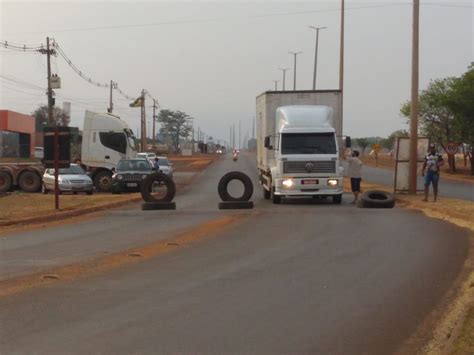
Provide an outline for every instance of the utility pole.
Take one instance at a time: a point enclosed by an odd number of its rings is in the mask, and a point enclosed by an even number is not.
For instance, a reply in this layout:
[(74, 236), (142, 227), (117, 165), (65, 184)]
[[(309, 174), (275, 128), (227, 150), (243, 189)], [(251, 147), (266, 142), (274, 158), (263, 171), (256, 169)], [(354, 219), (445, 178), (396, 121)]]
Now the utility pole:
[(146, 152), (146, 144), (147, 140), (146, 127), (145, 106), (145, 90), (142, 90), (141, 95), (141, 152)]
[(109, 105), (108, 112), (111, 113), (113, 112), (113, 93), (114, 83), (111, 79), (110, 84), (110, 92)]
[(252, 137), (254, 140), (255, 136), (255, 122), (256, 124), (255, 119), (255, 118), (254, 116), (252, 123)]
[(341, 98), (340, 111), (341, 109), (341, 135), (343, 131), (343, 127), (344, 117), (343, 115), (344, 111), (344, 90), (343, 92), (344, 84), (344, 45), (345, 23), (345, 4), (344, 0), (341, 0), (341, 4), (340, 37), (340, 75), (339, 80), (340, 78), (339, 86)]
[(316, 30), (316, 34), (315, 51), (314, 67), (313, 78), (313, 90), (316, 90), (316, 84), (317, 70), (318, 52), (319, 32), (320, 30), (325, 29), (327, 28), (325, 27), (320, 27), (308, 26), (311, 28)]
[(155, 124), (157, 116), (156, 115), (156, 111), (155, 111), (157, 106), (156, 105), (156, 101), (157, 100), (153, 99), (153, 115), (152, 132), (153, 133), (152, 140), (153, 144), (156, 144), (156, 124)]
[(417, 158), (418, 124), (418, 100), (419, 78), (419, 8), (420, 4), (419, 0), (413, 0), (413, 19), (412, 42), (412, 67), (411, 90), (410, 130), (409, 162), (409, 194), (416, 194), (417, 188)]
[(294, 56), (294, 74), (293, 78), (294, 83), (293, 88), (294, 92), (296, 89), (296, 69), (297, 59), (297, 55), (303, 53), (301, 52), (288, 52)]
[[(54, 103), (53, 92), (51, 82), (51, 62), (50, 58), (52, 53), (54, 53), (54, 50), (50, 48), (50, 39), (48, 36), (46, 40), (47, 44), (46, 52), (47, 58), (47, 86), (48, 108), (48, 117), (49, 125), (54, 128), (54, 146), (53, 153), (54, 165), (55, 187), (55, 209), (59, 211), (59, 145), (59, 129), (54, 119), (53, 110)], [(44, 54), (44, 51), (40, 51), (40, 52)]]
[(290, 69), (291, 68), (279, 68), (279, 71), (280, 69), (283, 73), (283, 86), (282, 91), (285, 91), (285, 83), (286, 71)]
[(274, 84), (274, 91), (277, 91), (278, 89), (278, 84), (279, 80), (273, 80)]
[(241, 122), (239, 119), (239, 133), (238, 138), (239, 136), (238, 147), (239, 151), (241, 148)]

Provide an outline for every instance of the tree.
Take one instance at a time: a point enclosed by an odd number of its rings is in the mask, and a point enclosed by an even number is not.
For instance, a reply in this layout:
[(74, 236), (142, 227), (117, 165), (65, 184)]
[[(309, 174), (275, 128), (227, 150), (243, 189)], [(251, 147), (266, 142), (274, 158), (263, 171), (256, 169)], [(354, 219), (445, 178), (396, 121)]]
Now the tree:
[(385, 148), (390, 150), (394, 148), (395, 142), (398, 137), (408, 137), (410, 133), (406, 130), (401, 129), (391, 133), (387, 138), (381, 140), (380, 144)]
[(364, 156), (364, 153), (366, 149), (371, 143), (370, 139), (368, 138), (357, 138), (353, 140), (355, 141), (354, 144), (360, 148), (361, 148), (361, 155)]
[(160, 122), (162, 126), (160, 132), (170, 137), (173, 144), (177, 151), (179, 150), (179, 146), (180, 138), (184, 138), (188, 137), (191, 130), (191, 127), (186, 123), (193, 118), (181, 111), (161, 110), (158, 116), (158, 122)]
[(462, 142), (467, 143), (470, 147), (469, 156), (471, 168), (471, 175), (474, 175), (474, 65), (471, 65), (466, 73), (460, 78), (456, 79), (452, 85), (452, 89), (446, 99), (446, 104), (455, 116), (455, 127), (458, 132)]
[[(37, 132), (42, 131), (44, 127), (49, 126), (48, 111), (48, 105), (44, 105), (37, 108), (31, 115), (35, 117), (35, 128)], [(55, 125), (62, 126), (68, 126), (70, 122), (70, 118), (61, 108), (53, 106), (53, 120)]]
[[(435, 80), (431, 82), (426, 90), (422, 91), (419, 97), (419, 120), (420, 132), (439, 144), (445, 149), (447, 143), (452, 142), (459, 142), (460, 138), (459, 131), (456, 126), (455, 114), (448, 105), (448, 98), (451, 94), (453, 85), (457, 80), (451, 77), (449, 78)], [(401, 112), (405, 117), (410, 118), (410, 102), (406, 102), (401, 108)], [(452, 171), (456, 171), (454, 159), (449, 159), (449, 164)]]

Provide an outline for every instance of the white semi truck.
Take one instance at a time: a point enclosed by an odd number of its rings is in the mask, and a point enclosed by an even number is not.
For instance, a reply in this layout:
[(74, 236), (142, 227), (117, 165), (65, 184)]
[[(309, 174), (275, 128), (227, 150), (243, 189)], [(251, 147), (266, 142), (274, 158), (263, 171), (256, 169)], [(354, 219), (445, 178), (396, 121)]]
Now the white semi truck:
[[(343, 169), (340, 165), (340, 150), (342, 144), (341, 94), (339, 90), (326, 90), (322, 91), (278, 91), (265, 92), (256, 98), (257, 115), (257, 164), (260, 181), (265, 199), (272, 199), (274, 203), (280, 203), (283, 197), (304, 196), (314, 196), (331, 197), (336, 204), (340, 204), (342, 200), (343, 188)], [(350, 138), (346, 136), (345, 145), (350, 147)]]
[(98, 113), (87, 111), (85, 113), (81, 153), (81, 164), (86, 168), (94, 183), (95, 188), (99, 191), (110, 191), (112, 186), (112, 170), (121, 159), (132, 158), (136, 157), (135, 139), (132, 131), (127, 124), (120, 117), (110, 113)]

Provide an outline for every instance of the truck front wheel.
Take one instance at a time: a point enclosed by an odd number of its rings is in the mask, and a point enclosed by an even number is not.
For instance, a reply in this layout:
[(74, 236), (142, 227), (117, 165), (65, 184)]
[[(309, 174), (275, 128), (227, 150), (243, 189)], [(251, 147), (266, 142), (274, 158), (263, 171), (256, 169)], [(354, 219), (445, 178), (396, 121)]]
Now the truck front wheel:
[(93, 182), (94, 180), (94, 185), (97, 190), (98, 191), (103, 192), (107, 192), (111, 191), (112, 185), (112, 173), (104, 170), (99, 172), (94, 176)]
[(277, 195), (274, 194), (274, 189), (272, 189), (271, 197), (273, 204), (280, 204), (281, 202), (281, 196)]
[(342, 200), (342, 194), (338, 194), (340, 195), (333, 195), (332, 198), (334, 204), (341, 204)]

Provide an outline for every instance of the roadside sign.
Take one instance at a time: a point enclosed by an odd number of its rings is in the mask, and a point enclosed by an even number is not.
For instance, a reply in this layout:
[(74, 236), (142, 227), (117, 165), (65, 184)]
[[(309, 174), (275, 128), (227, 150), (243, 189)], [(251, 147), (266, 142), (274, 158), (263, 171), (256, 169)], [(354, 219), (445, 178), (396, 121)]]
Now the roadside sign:
[[(58, 168), (70, 168), (70, 131), (68, 127), (58, 127)], [(43, 161), (45, 168), (55, 168), (55, 127), (45, 127), (44, 130), (44, 161)]]
[(456, 143), (450, 142), (445, 146), (445, 150), (447, 154), (453, 155), (457, 153), (458, 151), (459, 145)]

